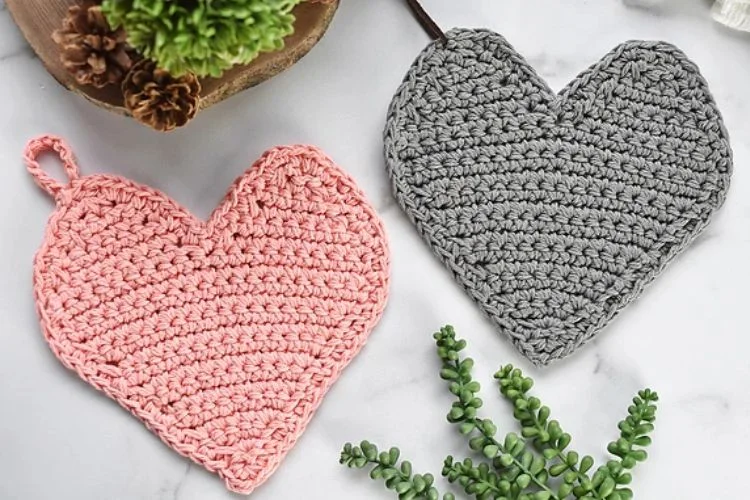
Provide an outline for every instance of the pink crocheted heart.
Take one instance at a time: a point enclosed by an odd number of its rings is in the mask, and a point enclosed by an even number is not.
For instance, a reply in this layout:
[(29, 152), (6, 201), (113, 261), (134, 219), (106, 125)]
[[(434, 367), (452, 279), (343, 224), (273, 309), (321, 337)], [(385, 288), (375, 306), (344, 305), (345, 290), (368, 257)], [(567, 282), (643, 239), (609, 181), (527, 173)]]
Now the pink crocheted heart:
[[(44, 243), (35, 258), (34, 283), (37, 306), (46, 339), (62, 363), (138, 417), (170, 447), (221, 476), (231, 490), (247, 494), (269, 477), (296, 441), (332, 383), (360, 349), (384, 310), (389, 280), (389, 257), (382, 224), (352, 179), (315, 148), (300, 146), (271, 149), (239, 178), (207, 222), (200, 221), (161, 192), (109, 174), (80, 177), (69, 148), (58, 138), (47, 136), (30, 142), (25, 161), (38, 184), (57, 199), (57, 209), (50, 219)], [(71, 181), (64, 186), (45, 174), (35, 159), (49, 149), (59, 153)]]

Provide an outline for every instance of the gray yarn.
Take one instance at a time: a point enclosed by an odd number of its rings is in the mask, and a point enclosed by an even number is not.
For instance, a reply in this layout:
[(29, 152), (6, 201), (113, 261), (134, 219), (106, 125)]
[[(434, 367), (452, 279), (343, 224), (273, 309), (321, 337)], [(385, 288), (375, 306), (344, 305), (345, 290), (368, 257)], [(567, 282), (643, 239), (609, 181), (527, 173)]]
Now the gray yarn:
[(621, 44), (556, 95), (504, 38), (494, 32), (462, 29), (447, 33), (448, 41), (431, 43), (416, 60), (391, 104), (385, 134), (386, 162), (396, 198), (416, 228), (458, 282), (527, 359), (540, 366), (568, 355), (593, 337), (685, 248), (701, 231), (724, 200), (733, 164), (726, 129), (700, 71), (680, 50), (666, 43), (634, 41)]

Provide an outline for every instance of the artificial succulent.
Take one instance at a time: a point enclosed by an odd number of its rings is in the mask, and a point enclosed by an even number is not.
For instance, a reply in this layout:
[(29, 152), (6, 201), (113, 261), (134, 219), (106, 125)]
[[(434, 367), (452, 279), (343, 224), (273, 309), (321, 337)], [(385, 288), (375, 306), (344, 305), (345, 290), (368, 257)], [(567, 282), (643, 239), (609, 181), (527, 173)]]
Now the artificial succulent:
[[(477, 416), (483, 402), (477, 395), (481, 385), (472, 379), (473, 362), (470, 358), (460, 359), (460, 353), (466, 346), (466, 342), (456, 338), (453, 328), (448, 325), (435, 334), (439, 356), (442, 362), (441, 377), (448, 381), (450, 392), (457, 397), (448, 415), (449, 422), (457, 424), (461, 433), (468, 437), (470, 448), (481, 458), (459, 461), (450, 456), (445, 459), (442, 474), (450, 483), (455, 483), (471, 498), (482, 500), (560, 500), (574, 498), (584, 500), (632, 500), (633, 492), (628, 486), (632, 479), (630, 471), (648, 457), (643, 448), (652, 443), (649, 434), (654, 428), (657, 394), (649, 389), (641, 390), (628, 409), (629, 414), (619, 425), (620, 437), (608, 445), (608, 451), (615, 457), (595, 470), (592, 456), (582, 456), (568, 448), (572, 437), (563, 431), (558, 421), (550, 419), (550, 409), (528, 393), (534, 383), (518, 369), (509, 365), (501, 368), (495, 375), (502, 396), (512, 404), (514, 413), (522, 428), (521, 434), (509, 433), (502, 438), (497, 436), (497, 427), (492, 421)], [(394, 491), (400, 500), (437, 500), (441, 497), (432, 474), (413, 474), (411, 462), (400, 460), (400, 451), (395, 447), (381, 453), (373, 443), (364, 440), (358, 447), (346, 443), (341, 455), (341, 463), (351, 468), (370, 468), (370, 477), (385, 481), (386, 487)], [(454, 493), (444, 493), (443, 500), (455, 500)]]
[(102, 9), (113, 28), (124, 28), (130, 44), (145, 57), (154, 60), (158, 66), (176, 77), (191, 73), (201, 77), (208, 76), (218, 77), (227, 69), (237, 64), (247, 64), (263, 52), (279, 50), (283, 47), (285, 37), (293, 32), (294, 15), (291, 10), (303, 0), (103, 0)]

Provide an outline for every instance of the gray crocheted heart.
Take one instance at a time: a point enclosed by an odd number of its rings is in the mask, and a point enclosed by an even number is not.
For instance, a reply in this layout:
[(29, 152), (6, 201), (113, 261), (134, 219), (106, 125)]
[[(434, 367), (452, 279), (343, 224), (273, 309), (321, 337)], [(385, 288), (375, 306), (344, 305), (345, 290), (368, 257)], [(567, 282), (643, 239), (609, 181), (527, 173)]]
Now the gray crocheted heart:
[(628, 42), (615, 49), (556, 95), (502, 36), (489, 31), (452, 30), (445, 41), (434, 42), (418, 57), (391, 105), (385, 136), (386, 159), (396, 198), (422, 236), (460, 284), (524, 355), (540, 366), (567, 355), (592, 338), (658, 274), (705, 227), (726, 196), (731, 170), (731, 150), (721, 116), (697, 67), (679, 49), (662, 42)]

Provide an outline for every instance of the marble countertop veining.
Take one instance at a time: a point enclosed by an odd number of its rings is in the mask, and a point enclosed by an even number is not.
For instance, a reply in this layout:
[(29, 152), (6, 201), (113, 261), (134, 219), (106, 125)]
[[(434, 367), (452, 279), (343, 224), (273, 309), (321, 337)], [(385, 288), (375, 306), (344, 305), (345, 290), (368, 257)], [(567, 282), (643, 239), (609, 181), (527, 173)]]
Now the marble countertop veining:
[(348, 472), (336, 463), (342, 443), (367, 438), (383, 445), (398, 444), (419, 470), (439, 473), (444, 455), (467, 456), (462, 438), (443, 419), (452, 400), (438, 374), (431, 332), (449, 322), (468, 340), (486, 403), (485, 411), (506, 431), (515, 428), (492, 383), (491, 373), (502, 363), (518, 363), (537, 379), (536, 391), (572, 435), (575, 448), (600, 458), (634, 392), (648, 384), (662, 395), (651, 459), (634, 474), (638, 500), (733, 498), (746, 471), (745, 451), (750, 448), (749, 338), (746, 317), (750, 271), (750, 80), (750, 35), (728, 31), (710, 21), (708, 0), (662, 0), (656, 8), (627, 7), (619, 0), (472, 0), (424, 0), (441, 26), (489, 27), (503, 33), (557, 89), (620, 42), (634, 38), (663, 39), (680, 46), (701, 67), (724, 114), (735, 152), (735, 174), (726, 205), (703, 235), (595, 341), (569, 359), (541, 372), (524, 362), (455, 285), (422, 242), (393, 201), (384, 172), (381, 136), (387, 105), (407, 68), (428, 40), (400, 0), (345, 0), (328, 34), (306, 58), (276, 79), (204, 112), (187, 128), (165, 136), (95, 107), (57, 86), (25, 43), (0, 1), (0, 320), (0, 500), (217, 500), (234, 498), (218, 479), (172, 452), (127, 413), (77, 379), (56, 361), (43, 340), (33, 305), (31, 283), (32, 256), (40, 244), (52, 203), (31, 181), (19, 159), (26, 140), (46, 131), (65, 136), (75, 149), (84, 172), (110, 171), (162, 189), (200, 216), (208, 214), (237, 175), (269, 146), (310, 141), (322, 147), (356, 178), (383, 217), (392, 246), (393, 276), (389, 308), (364, 350), (335, 385), (306, 432), (275, 475), (254, 493), (253, 499), (389, 499), (393, 495), (361, 473)]

